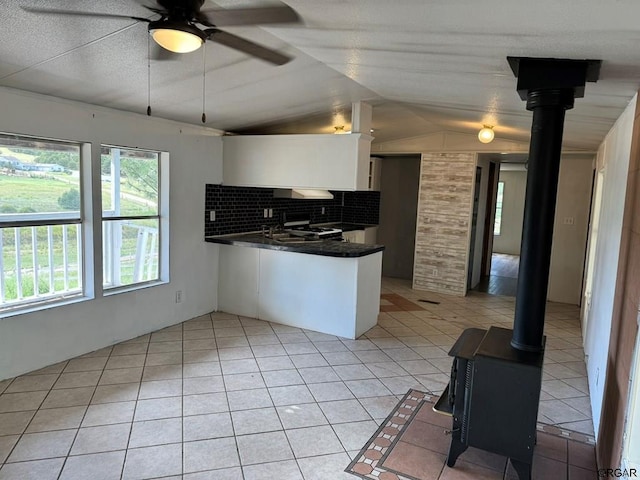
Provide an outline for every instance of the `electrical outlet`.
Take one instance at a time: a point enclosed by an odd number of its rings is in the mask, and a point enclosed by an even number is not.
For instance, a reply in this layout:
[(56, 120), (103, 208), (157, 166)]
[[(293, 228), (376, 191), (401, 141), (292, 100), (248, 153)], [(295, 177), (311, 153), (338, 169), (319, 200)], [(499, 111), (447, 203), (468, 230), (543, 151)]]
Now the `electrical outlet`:
[(182, 292), (183, 291), (180, 290), (176, 291), (175, 302), (179, 304), (180, 303), (182, 303)]
[(437, 277), (438, 275), (438, 270), (437, 268), (433, 268), (432, 271), (432, 276)]
[(263, 212), (263, 218), (268, 218), (268, 209), (265, 208)]
[(271, 218), (273, 217), (273, 210), (274, 209), (270, 208), (268, 210), (268, 217)]
[(325, 213), (325, 207), (322, 207), (321, 210), (321, 214), (324, 215)]
[(564, 225), (574, 225), (575, 221), (575, 218), (573, 217), (564, 217), (563, 222)]
[(216, 212), (212, 210), (211, 212), (210, 210), (210, 221), (213, 222), (216, 220)]

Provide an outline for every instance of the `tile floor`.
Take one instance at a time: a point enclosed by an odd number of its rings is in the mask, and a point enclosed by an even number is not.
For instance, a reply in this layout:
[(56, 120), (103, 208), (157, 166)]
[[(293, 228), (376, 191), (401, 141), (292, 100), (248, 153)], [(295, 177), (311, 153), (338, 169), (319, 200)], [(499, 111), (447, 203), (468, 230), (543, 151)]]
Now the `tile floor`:
[[(475, 293), (461, 299), (412, 291), (406, 281), (383, 280), (384, 304), (398, 307), (380, 314), (378, 325), (356, 341), (222, 313), (214, 313), (0, 383), (0, 479), (140, 479), (163, 478), (191, 480), (328, 479), (355, 478), (343, 471), (410, 387), (438, 394), (446, 384), (451, 362), (446, 352), (466, 326), (511, 326), (514, 299)], [(549, 304), (547, 326), (548, 343), (539, 420), (543, 422), (592, 435), (577, 307)]]

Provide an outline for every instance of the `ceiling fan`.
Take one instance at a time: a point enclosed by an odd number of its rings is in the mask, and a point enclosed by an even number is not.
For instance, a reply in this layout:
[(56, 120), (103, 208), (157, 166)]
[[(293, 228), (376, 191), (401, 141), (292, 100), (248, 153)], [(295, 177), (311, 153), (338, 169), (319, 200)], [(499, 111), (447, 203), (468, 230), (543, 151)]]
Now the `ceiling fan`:
[(142, 17), (124, 15), (67, 10), (21, 7), (26, 11), (38, 14), (46, 14), (127, 19), (148, 23), (148, 30), (155, 42), (165, 49), (175, 53), (186, 53), (194, 51), (201, 47), (207, 40), (221, 44), (276, 65), (282, 65), (290, 61), (291, 57), (220, 29), (217, 27), (289, 23), (298, 23), (301, 17), (290, 7), (285, 5), (252, 8), (220, 9), (202, 9), (205, 0), (156, 0), (157, 6), (143, 6), (161, 18), (154, 20)]

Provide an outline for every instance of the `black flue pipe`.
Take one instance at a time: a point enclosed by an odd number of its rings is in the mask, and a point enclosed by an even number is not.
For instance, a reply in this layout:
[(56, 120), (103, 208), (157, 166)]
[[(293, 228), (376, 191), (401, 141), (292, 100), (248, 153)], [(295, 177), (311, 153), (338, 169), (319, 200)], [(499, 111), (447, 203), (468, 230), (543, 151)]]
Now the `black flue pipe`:
[(527, 351), (541, 351), (543, 347), (543, 332), (552, 245), (558, 182), (565, 111), (573, 107), (575, 92), (571, 89), (544, 89), (529, 91), (527, 95), (527, 109), (533, 111), (524, 214), (513, 334), (511, 344), (514, 348)]

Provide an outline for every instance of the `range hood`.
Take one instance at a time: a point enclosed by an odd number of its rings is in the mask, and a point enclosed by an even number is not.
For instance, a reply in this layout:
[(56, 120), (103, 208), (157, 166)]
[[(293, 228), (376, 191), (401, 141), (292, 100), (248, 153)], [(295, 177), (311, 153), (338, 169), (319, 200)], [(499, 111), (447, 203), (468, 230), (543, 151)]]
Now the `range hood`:
[(278, 198), (303, 199), (333, 199), (334, 197), (332, 193), (327, 190), (313, 189), (307, 189), (293, 188), (291, 189), (274, 189), (273, 197)]

